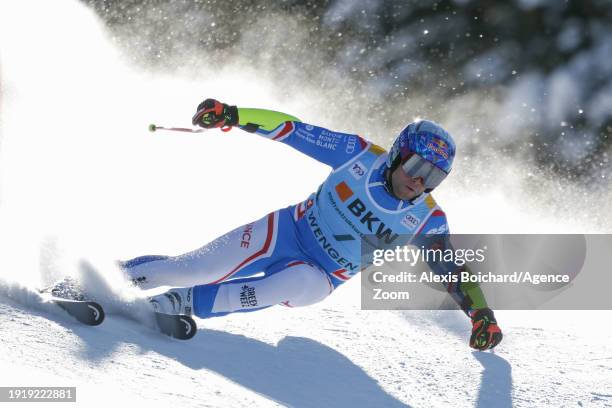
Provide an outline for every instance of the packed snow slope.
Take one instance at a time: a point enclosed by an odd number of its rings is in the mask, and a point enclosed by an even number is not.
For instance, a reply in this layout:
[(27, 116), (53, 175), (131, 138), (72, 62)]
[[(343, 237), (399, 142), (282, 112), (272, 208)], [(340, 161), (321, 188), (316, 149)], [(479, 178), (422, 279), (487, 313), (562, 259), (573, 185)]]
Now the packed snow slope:
[[(216, 131), (196, 135), (147, 133), (147, 124), (186, 126), (199, 100), (210, 95), (238, 105), (270, 108), (296, 114), (305, 121), (344, 131), (359, 132), (359, 128), (339, 128), (333, 117), (347, 124), (347, 112), (326, 112), (325, 96), (308, 89), (298, 96), (284, 95), (263, 72), (241, 65), (207, 67), (205, 57), (178, 76), (139, 72), (124, 65), (120, 54), (93, 13), (77, 1), (0, 1), (0, 368), (0, 386), (77, 386), (77, 406), (174, 406), (419, 407), (450, 406), (457, 407), (612, 406), (612, 329), (610, 312), (498, 311), (496, 315), (506, 337), (495, 352), (473, 352), (467, 345), (470, 325), (463, 313), (452, 311), (362, 311), (359, 306), (360, 282), (355, 278), (318, 305), (293, 309), (277, 307), (258, 312), (197, 321), (201, 327), (193, 341), (181, 342), (159, 335), (142, 316), (144, 306), (122, 289), (111, 261), (147, 254), (178, 254), (202, 246), (220, 234), (272, 211), (303, 200), (325, 177), (330, 169), (280, 144), (235, 130), (227, 134)], [(609, 196), (587, 196), (594, 208), (570, 215), (558, 194), (531, 198), (516, 181), (516, 169), (507, 163), (498, 171), (499, 188), (477, 178), (486, 173), (471, 160), (462, 160), (436, 195), (456, 232), (612, 232), (609, 218), (588, 222), (593, 214), (611, 214)], [(89, 260), (99, 269), (97, 287), (110, 312), (101, 327), (84, 327), (55, 306), (41, 302), (34, 290), (66, 274), (74, 274), (80, 258)], [(384, 144), (397, 129), (388, 129), (386, 135), (364, 135)], [(130, 303), (138, 318), (130, 318), (124, 309)], [(582, 190), (571, 191), (574, 202), (582, 200)], [(542, 180), (542, 188), (554, 188), (554, 181)]]
[(255, 314), (240, 314), (198, 322), (201, 327), (195, 338), (186, 342), (165, 338), (150, 328), (113, 314), (98, 328), (84, 327), (53, 307), (26, 306), (2, 296), (0, 306), (2, 386), (76, 386), (78, 406), (107, 406), (112, 403), (164, 406), (170, 403), (182, 406), (259, 406), (334, 407), (457, 406), (461, 407), (610, 406), (612, 364), (609, 328), (594, 329), (597, 320), (605, 322), (609, 314), (542, 312), (497, 312), (507, 337), (495, 353), (471, 351), (467, 346), (469, 324), (460, 312), (385, 312), (360, 310), (358, 303), (358, 284), (351, 283), (326, 301), (313, 307), (298, 309), (273, 308)]

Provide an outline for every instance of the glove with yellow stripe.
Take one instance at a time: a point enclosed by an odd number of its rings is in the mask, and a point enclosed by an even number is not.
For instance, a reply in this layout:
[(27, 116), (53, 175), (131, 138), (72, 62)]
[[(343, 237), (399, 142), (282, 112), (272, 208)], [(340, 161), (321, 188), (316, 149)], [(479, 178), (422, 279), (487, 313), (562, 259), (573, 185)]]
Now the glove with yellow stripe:
[(479, 350), (484, 350), (491, 349), (500, 343), (503, 337), (501, 330), (497, 324), (493, 311), (489, 308), (485, 308), (481, 309), (478, 309), (471, 312), (471, 318), (473, 326), (469, 344), (473, 348)]
[(200, 103), (197, 108), (197, 111), (193, 117), (192, 120), (193, 125), (199, 126), (207, 129), (219, 127), (224, 128), (230, 128), (238, 124), (238, 110), (236, 106), (231, 106), (209, 98)]

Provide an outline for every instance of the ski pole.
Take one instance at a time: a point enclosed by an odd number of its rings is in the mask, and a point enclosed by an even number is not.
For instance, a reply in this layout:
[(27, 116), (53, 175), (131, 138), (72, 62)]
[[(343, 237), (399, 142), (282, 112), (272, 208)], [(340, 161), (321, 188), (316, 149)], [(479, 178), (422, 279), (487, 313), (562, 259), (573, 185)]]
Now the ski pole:
[(154, 132), (158, 130), (173, 131), (182, 132), (195, 133), (199, 133), (204, 132), (208, 129), (197, 129), (189, 128), (173, 127), (169, 127), (159, 126), (154, 124), (150, 124), (148, 128), (150, 132)]

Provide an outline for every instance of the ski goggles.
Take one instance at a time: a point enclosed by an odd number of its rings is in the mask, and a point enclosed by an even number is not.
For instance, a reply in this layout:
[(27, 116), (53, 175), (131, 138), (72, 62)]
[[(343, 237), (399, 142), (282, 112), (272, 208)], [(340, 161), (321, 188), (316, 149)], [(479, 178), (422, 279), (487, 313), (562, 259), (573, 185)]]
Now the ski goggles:
[(401, 168), (407, 176), (414, 178), (420, 178), (423, 180), (423, 184), (426, 189), (432, 189), (438, 186), (446, 177), (447, 173), (422, 157), (415, 153), (410, 153), (405, 161), (401, 164)]

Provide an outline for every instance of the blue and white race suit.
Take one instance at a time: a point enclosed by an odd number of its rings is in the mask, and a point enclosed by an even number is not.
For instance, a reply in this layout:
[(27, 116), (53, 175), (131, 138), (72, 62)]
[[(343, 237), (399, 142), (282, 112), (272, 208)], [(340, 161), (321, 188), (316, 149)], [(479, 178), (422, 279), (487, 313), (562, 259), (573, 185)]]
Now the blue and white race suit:
[[(386, 150), (357, 135), (341, 133), (297, 121), (286, 121), (270, 131), (259, 128), (254, 131), (261, 136), (286, 144), (315, 159), (330, 166), (333, 170), (316, 192), (298, 204), (272, 212), (260, 219), (237, 228), (194, 251), (178, 256), (144, 256), (122, 263), (129, 278), (148, 288), (164, 285), (192, 287), (194, 314), (200, 317), (218, 316), (239, 311), (253, 311), (279, 304), (291, 307), (309, 305), (320, 301), (360, 271), (361, 243), (364, 236), (373, 234), (382, 242), (392, 245), (400, 234), (448, 234), (447, 218), (430, 193), (424, 193), (412, 201), (400, 200), (391, 195), (385, 186)], [(471, 306), (468, 296), (457, 287), (449, 289), (452, 296), (465, 310)]]

